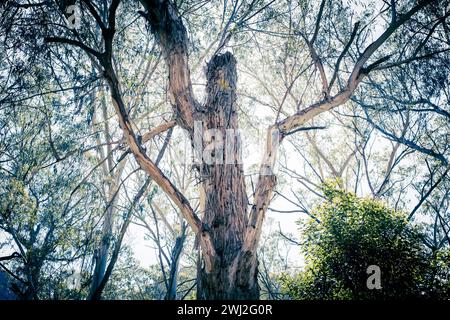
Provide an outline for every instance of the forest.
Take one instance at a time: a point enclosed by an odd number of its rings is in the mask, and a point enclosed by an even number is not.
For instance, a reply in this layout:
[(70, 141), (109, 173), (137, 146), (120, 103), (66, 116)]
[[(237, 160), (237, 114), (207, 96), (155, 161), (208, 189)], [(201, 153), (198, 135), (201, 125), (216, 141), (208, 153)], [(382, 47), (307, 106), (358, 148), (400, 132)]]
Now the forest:
[(0, 5), (0, 300), (341, 300), (450, 299), (450, 17), (450, 0), (1, 0)]

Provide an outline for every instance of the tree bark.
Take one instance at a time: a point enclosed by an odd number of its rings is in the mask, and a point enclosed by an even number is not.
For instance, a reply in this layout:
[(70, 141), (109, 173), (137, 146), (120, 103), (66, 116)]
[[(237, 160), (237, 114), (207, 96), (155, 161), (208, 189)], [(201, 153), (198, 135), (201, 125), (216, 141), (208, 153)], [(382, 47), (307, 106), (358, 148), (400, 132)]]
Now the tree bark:
[(230, 52), (222, 55), (215, 55), (207, 66), (207, 101), (202, 122), (203, 136), (203, 155), (208, 159), (202, 159), (200, 173), (205, 200), (203, 206), (203, 224), (210, 232), (216, 254), (214, 267), (211, 271), (201, 264), (198, 269), (198, 276), (197, 299), (256, 299), (260, 296), (256, 279), (257, 275), (256, 260), (253, 252), (242, 253), (245, 232), (248, 221), (247, 210), (248, 201), (247, 197), (240, 151), (240, 141), (238, 133), (238, 119), (236, 107), (236, 60)]
[(196, 101), (193, 94), (188, 63), (187, 34), (175, 7), (170, 1), (158, 0), (140, 0), (147, 11), (144, 15), (150, 23), (153, 33), (159, 41), (168, 70), (170, 96), (178, 125), (188, 131), (195, 149), (196, 140), (199, 136), (201, 142), (200, 153), (206, 150), (208, 159), (202, 159), (199, 169), (201, 192), (201, 210), (203, 215), (197, 225), (190, 222), (202, 248), (197, 280), (197, 299), (259, 299), (259, 290), (257, 280), (257, 265), (256, 248), (258, 231), (255, 225), (250, 226), (247, 209), (248, 204), (243, 169), (240, 159), (240, 138), (235, 134), (238, 127), (238, 119), (236, 107), (236, 62), (231, 53), (213, 56), (207, 67), (207, 102), (204, 106)]
[(183, 225), (182, 233), (176, 239), (175, 244), (171, 252), (171, 261), (168, 282), (168, 287), (164, 300), (176, 300), (177, 296), (177, 282), (178, 278), (179, 264), (185, 241), (186, 237), (185, 228)]

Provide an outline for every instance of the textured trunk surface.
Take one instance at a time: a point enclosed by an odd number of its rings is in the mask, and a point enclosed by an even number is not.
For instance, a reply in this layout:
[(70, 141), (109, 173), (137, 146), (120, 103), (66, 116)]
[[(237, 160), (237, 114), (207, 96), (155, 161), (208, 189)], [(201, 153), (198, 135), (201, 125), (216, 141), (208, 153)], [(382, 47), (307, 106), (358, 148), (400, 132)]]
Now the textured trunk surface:
[[(207, 67), (207, 103), (203, 106), (196, 100), (193, 93), (188, 62), (188, 39), (186, 30), (174, 4), (166, 0), (140, 0), (146, 11), (145, 16), (150, 24), (152, 32), (159, 41), (168, 71), (170, 96), (177, 124), (188, 131), (195, 149), (200, 135), (201, 141), (201, 154), (205, 148), (208, 159), (203, 159), (199, 167), (200, 185), (200, 206), (203, 216), (198, 217), (185, 198), (170, 182), (159, 169), (154, 167), (135, 141), (130, 124), (127, 123), (125, 109), (117, 98), (117, 110), (122, 120), (122, 127), (135, 157), (147, 173), (151, 175), (178, 207), (196, 235), (201, 254), (198, 265), (197, 286), (197, 299), (259, 299), (259, 292), (257, 278), (257, 262), (256, 251), (263, 219), (270, 195), (270, 187), (267, 183), (274, 179), (259, 179), (260, 190), (255, 193), (255, 203), (249, 213), (242, 163), (238, 160), (240, 156), (240, 140), (232, 131), (238, 129), (238, 119), (236, 101), (236, 61), (231, 53), (213, 56)], [(115, 81), (112, 77), (111, 83), (114, 88)], [(198, 125), (203, 132), (198, 134)]]
[(244, 237), (248, 219), (247, 214), (248, 201), (247, 197), (240, 151), (240, 140), (237, 133), (238, 123), (236, 104), (236, 62), (232, 54), (227, 53), (214, 57), (207, 66), (207, 91), (208, 97), (202, 123), (203, 129), (203, 147), (209, 159), (204, 159), (201, 166), (201, 177), (204, 194), (203, 207), (204, 212), (203, 225), (211, 235), (216, 254), (212, 270), (208, 270), (200, 264), (198, 271), (198, 287), (197, 294), (199, 299), (257, 299), (259, 295), (256, 278), (256, 259), (248, 259), (252, 254), (242, 254)]

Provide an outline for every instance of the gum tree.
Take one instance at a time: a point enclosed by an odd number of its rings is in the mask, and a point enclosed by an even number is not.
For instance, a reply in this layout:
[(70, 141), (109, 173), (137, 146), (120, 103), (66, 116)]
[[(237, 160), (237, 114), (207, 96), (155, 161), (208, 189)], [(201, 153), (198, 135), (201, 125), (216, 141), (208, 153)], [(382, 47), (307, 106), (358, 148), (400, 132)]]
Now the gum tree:
[[(120, 77), (115, 52), (120, 46), (122, 29), (118, 29), (117, 22), (121, 16), (138, 6), (137, 2), (115, 0), (100, 2), (84, 0), (79, 3), (84, 11), (82, 22), (88, 25), (90, 33), (83, 33), (71, 30), (62, 34), (50, 23), (43, 32), (46, 43), (52, 46), (69, 46), (84, 52), (108, 87), (112, 104), (123, 136), (123, 142), (140, 166), (176, 206), (196, 236), (201, 255), (198, 266), (197, 285), (197, 299), (255, 299), (259, 298), (257, 249), (260, 241), (265, 214), (272, 198), (277, 181), (272, 169), (276, 161), (278, 145), (287, 137), (297, 132), (307, 129), (306, 125), (319, 116), (347, 103), (371, 73), (406, 64), (442, 53), (440, 48), (422, 55), (421, 50), (430, 39), (435, 29), (419, 43), (414, 54), (393, 57), (386, 45), (390, 37), (401, 32), (411, 19), (430, 6), (439, 7), (442, 2), (429, 0), (398, 2), (394, 1), (380, 10), (379, 15), (389, 17), (386, 27), (370, 37), (367, 30), (374, 24), (363, 21), (355, 22), (347, 34), (340, 34), (336, 37), (343, 44), (335, 51), (335, 59), (321, 57), (324, 45), (321, 41), (322, 32), (330, 33), (324, 14), (331, 4), (324, 0), (317, 7), (306, 2), (301, 4), (304, 26), (292, 24), (291, 37), (302, 39), (311, 61), (310, 68), (317, 75), (320, 93), (312, 103), (298, 105), (295, 113), (289, 113), (279, 107), (275, 121), (267, 130), (266, 147), (253, 197), (249, 197), (242, 164), (239, 160), (240, 144), (239, 136), (227, 134), (238, 129), (237, 80), (236, 59), (231, 52), (222, 53), (233, 36), (250, 25), (250, 19), (266, 12), (276, 16), (270, 9), (274, 2), (258, 1), (224, 1), (224, 15), (231, 11), (217, 41), (210, 46), (204, 56), (212, 53), (211, 48), (218, 46), (206, 66), (206, 100), (203, 104), (194, 94), (189, 65), (189, 40), (186, 26), (187, 18), (180, 14), (178, 3), (166, 0), (140, 0), (141, 9), (139, 13), (149, 26), (152, 36), (156, 38), (163, 57), (168, 75), (167, 91), (173, 111), (173, 121), (162, 123), (141, 136), (130, 115), (130, 109), (123, 91), (125, 85)], [(207, 149), (209, 161), (203, 161), (196, 167), (199, 186), (199, 211), (195, 210), (188, 199), (147, 153), (144, 145), (148, 139), (174, 126), (185, 129), (193, 147), (201, 143), (200, 154)], [(60, 1), (57, 6), (40, 3), (35, 6), (51, 17), (72, 16), (66, 9), (75, 2)], [(313, 18), (304, 19), (309, 15), (310, 7), (314, 9)], [(87, 41), (93, 33), (95, 41)], [(229, 143), (220, 143), (226, 136)], [(193, 7), (202, 3), (192, 2)], [(340, 19), (345, 19), (341, 12)]]

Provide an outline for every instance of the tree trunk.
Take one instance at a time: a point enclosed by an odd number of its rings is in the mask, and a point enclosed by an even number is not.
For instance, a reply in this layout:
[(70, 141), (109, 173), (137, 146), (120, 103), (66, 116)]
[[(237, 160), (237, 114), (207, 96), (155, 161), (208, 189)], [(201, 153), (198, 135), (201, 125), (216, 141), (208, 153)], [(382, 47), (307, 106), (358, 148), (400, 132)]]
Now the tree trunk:
[(177, 296), (177, 282), (178, 278), (179, 264), (184, 244), (186, 237), (185, 231), (185, 227), (183, 225), (183, 229), (181, 235), (176, 238), (175, 244), (172, 249), (171, 256), (171, 262), (169, 274), (168, 285), (168, 289), (165, 296), (164, 300), (176, 300)]
[[(198, 266), (197, 283), (197, 299), (259, 299), (259, 290), (257, 280), (257, 262), (256, 251), (265, 210), (268, 204), (266, 200), (270, 195), (269, 188), (263, 189), (255, 195), (256, 203), (249, 214), (247, 210), (248, 202), (242, 164), (240, 160), (240, 138), (232, 131), (238, 129), (238, 120), (236, 106), (236, 61), (231, 53), (213, 56), (207, 67), (207, 102), (205, 106), (200, 105), (195, 98), (193, 93), (188, 62), (188, 39), (186, 30), (174, 4), (170, 1), (162, 0), (139, 0), (147, 11), (144, 15), (150, 24), (152, 32), (158, 40), (167, 66), (169, 79), (169, 92), (177, 123), (182, 128), (187, 130), (191, 138), (195, 151), (201, 160), (199, 167), (201, 192), (200, 197), (202, 215), (199, 219), (184, 197), (171, 185), (160, 184), (177, 205), (195, 233), (201, 249), (201, 258)], [(136, 146), (134, 153), (148, 173), (162, 180), (163, 176), (144, 161), (145, 157)], [(117, 109), (123, 123), (122, 128), (128, 130), (124, 111)], [(259, 185), (264, 187), (274, 180), (263, 177)], [(133, 136), (129, 135), (129, 144), (134, 145)]]
[[(114, 222), (114, 217), (118, 208), (116, 207), (118, 199), (117, 195), (118, 187), (125, 165), (126, 161), (122, 161), (115, 169), (112, 156), (113, 154), (111, 146), (111, 134), (108, 119), (108, 111), (105, 93), (101, 92), (101, 108), (104, 125), (103, 132), (104, 140), (107, 144), (106, 149), (107, 153), (105, 154), (101, 146), (96, 149), (100, 159), (108, 159), (102, 165), (103, 178), (105, 182), (106, 191), (108, 200), (105, 215), (103, 222), (101, 242), (96, 249), (95, 254), (95, 264), (89, 296), (92, 300), (100, 299), (101, 291), (99, 290), (106, 272), (107, 262), (110, 252), (112, 233)], [(101, 145), (102, 141), (97, 137), (97, 144)]]
[(238, 120), (236, 106), (236, 61), (231, 53), (226, 53), (222, 55), (215, 55), (207, 66), (207, 92), (208, 96), (202, 123), (196, 123), (194, 135), (198, 137), (199, 129), (203, 131), (202, 152), (203, 157), (200, 172), (204, 196), (203, 211), (203, 225), (211, 235), (216, 254), (213, 269), (208, 271), (205, 266), (200, 265), (198, 269), (197, 299), (257, 299), (259, 295), (257, 280), (256, 257), (250, 252), (242, 254), (245, 231), (248, 222), (247, 211), (248, 201), (247, 197), (240, 151), (240, 141), (238, 131)]
[(106, 266), (111, 242), (112, 232), (112, 218), (113, 208), (110, 206), (107, 210), (105, 220), (103, 225), (101, 242), (99, 246), (96, 250), (95, 257), (95, 265), (89, 296), (90, 299), (96, 299), (95, 294), (102, 281), (105, 274)]

